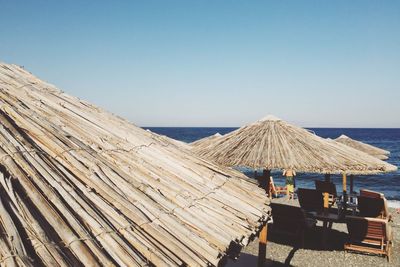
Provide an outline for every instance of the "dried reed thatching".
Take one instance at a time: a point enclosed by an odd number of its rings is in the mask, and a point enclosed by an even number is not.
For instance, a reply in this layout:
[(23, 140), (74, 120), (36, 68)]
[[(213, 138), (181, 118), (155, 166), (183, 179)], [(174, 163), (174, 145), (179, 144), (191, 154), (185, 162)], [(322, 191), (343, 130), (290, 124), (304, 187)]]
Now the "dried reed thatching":
[(151, 131), (150, 129), (146, 129), (146, 131), (151, 132), (154, 136), (158, 136), (159, 139), (164, 140), (167, 142), (171, 142), (172, 143), (180, 149), (186, 150), (190, 150), (191, 148), (189, 144), (185, 142), (171, 138), (167, 137), (169, 136), (158, 134), (156, 133)]
[(233, 253), (256, 233), (269, 214), (268, 201), (263, 190), (237, 172), (213, 165), (178, 148), (176, 143), (135, 126), (123, 119), (60, 91), (55, 87), (36, 78), (24, 70), (14, 65), (0, 64), (0, 266), (142, 266), (146, 265), (169, 266), (184, 265), (195, 266), (218, 265), (225, 255)]
[(212, 144), (213, 143), (219, 138), (222, 136), (220, 133), (216, 133), (216, 134), (209, 136), (203, 138), (193, 142), (189, 144), (192, 148), (195, 147), (199, 149), (201, 148), (205, 148)]
[(352, 148), (337, 145), (311, 133), (305, 129), (292, 125), (272, 116), (267, 116), (266, 118), (243, 127), (225, 135), (217, 140), (211, 145), (205, 148), (193, 148), (194, 152), (206, 159), (212, 160), (226, 166), (240, 166), (254, 168), (277, 169), (294, 169), (300, 172), (328, 173), (369, 174), (394, 171), (398, 168)]
[(345, 135), (341, 135), (341, 136), (333, 140), (335, 140), (335, 141), (346, 145), (366, 153), (377, 158), (381, 160), (385, 160), (388, 159), (388, 155), (391, 153), (389, 151), (367, 144), (353, 139)]

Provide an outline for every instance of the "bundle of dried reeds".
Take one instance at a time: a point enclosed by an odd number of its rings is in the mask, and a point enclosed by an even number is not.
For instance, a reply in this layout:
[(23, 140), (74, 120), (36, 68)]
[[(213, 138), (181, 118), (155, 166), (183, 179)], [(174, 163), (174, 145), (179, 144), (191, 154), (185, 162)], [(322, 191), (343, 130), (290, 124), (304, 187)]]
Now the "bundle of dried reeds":
[(381, 160), (387, 160), (390, 153), (389, 151), (367, 144), (353, 139), (345, 135), (341, 135), (341, 136), (333, 140), (335, 140), (335, 141), (346, 145), (366, 153), (377, 158)]
[(192, 148), (195, 147), (198, 149), (203, 149), (213, 144), (218, 138), (222, 136), (221, 134), (217, 133), (216, 134), (209, 136), (203, 138), (195, 141), (189, 144)]
[(135, 126), (127, 121), (92, 105), (62, 92), (53, 86), (38, 79), (16, 65), (0, 64), (0, 266), (42, 266), (142, 266), (147, 264), (160, 266), (181, 265), (198, 266), (217, 265), (224, 256), (235, 251), (237, 246), (245, 245), (267, 218), (269, 211), (268, 202), (264, 192), (238, 172), (216, 166), (192, 155), (179, 147), (176, 143)]

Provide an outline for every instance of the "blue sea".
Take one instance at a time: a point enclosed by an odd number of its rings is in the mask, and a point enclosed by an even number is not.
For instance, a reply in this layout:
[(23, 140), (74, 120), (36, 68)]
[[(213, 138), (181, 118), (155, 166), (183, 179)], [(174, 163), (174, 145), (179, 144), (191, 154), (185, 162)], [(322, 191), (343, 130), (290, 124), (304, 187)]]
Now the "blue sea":
[[(354, 139), (382, 148), (391, 152), (387, 162), (400, 167), (400, 129), (385, 129), (337, 128), (308, 128), (318, 135), (325, 138), (336, 138), (342, 134), (344, 134)], [(400, 170), (396, 171), (398, 172), (377, 175), (359, 176), (355, 176), (354, 181), (354, 188), (356, 192), (361, 188), (366, 188), (384, 193), (386, 197), (389, 201), (389, 205), (393, 207), (400, 207)], [(225, 134), (238, 128), (214, 128), (192, 127), (146, 127), (152, 131), (181, 141), (189, 143), (216, 133)], [(296, 187), (314, 188), (314, 179), (324, 179), (322, 175), (317, 174), (301, 173), (296, 176)], [(338, 191), (342, 191), (342, 177), (338, 175), (334, 175), (331, 179), (337, 186)], [(280, 172), (273, 172), (274, 180), (277, 185), (284, 185), (284, 180)], [(240, 170), (250, 177), (253, 177), (254, 170), (242, 169)]]

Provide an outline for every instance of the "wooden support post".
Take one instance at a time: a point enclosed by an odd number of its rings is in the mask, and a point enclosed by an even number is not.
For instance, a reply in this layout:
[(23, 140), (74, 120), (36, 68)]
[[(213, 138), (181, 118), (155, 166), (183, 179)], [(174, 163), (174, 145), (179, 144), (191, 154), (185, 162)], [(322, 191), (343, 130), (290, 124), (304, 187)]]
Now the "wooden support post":
[(354, 190), (354, 176), (352, 175), (350, 175), (350, 202), (354, 203), (354, 194), (353, 196)]
[(343, 185), (342, 184), (343, 190), (343, 195), (346, 196), (347, 192), (347, 177), (345, 173), (343, 173), (343, 174), (342, 178), (343, 177), (342, 181)]
[(350, 193), (351, 195), (354, 191), (354, 187), (352, 186), (354, 186), (353, 181), (354, 183), (353, 179), (354, 181), (354, 176), (352, 175), (350, 175)]
[(259, 235), (259, 244), (258, 263), (258, 267), (260, 267), (264, 266), (266, 258), (267, 244), (267, 230), (268, 224), (266, 223), (264, 223), (263, 227)]
[(343, 188), (343, 204), (344, 202), (343, 210), (346, 211), (347, 209), (347, 202), (348, 198), (347, 193), (347, 177), (345, 173), (343, 173), (342, 180), (343, 186), (342, 184)]

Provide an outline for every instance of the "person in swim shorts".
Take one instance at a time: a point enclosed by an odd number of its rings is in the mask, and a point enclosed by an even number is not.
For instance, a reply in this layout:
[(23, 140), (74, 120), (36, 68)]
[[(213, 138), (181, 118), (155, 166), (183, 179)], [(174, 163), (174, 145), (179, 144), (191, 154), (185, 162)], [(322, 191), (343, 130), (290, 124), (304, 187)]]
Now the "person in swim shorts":
[(283, 176), (287, 177), (286, 178), (287, 195), (288, 199), (294, 199), (294, 188), (295, 184), (294, 177), (296, 175), (295, 171), (291, 169), (288, 169), (283, 171)]

